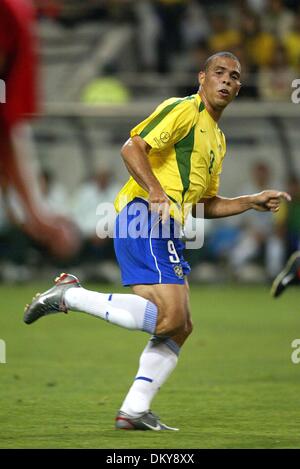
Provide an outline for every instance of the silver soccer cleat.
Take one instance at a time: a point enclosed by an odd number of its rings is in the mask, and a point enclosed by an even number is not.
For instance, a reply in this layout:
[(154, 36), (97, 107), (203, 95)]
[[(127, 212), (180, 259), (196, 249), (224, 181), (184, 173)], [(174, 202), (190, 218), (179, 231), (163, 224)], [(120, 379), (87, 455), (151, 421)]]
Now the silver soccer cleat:
[(63, 273), (55, 279), (55, 286), (43, 293), (37, 293), (33, 299), (32, 303), (26, 305), (24, 312), (24, 321), (27, 325), (32, 323), (41, 317), (50, 314), (61, 312), (67, 313), (68, 311), (64, 301), (64, 293), (70, 288), (74, 288), (81, 287), (78, 278), (70, 274)]
[(129, 415), (124, 412), (119, 411), (116, 418), (115, 429), (132, 430), (140, 430), (144, 431), (148, 430), (157, 431), (165, 430), (172, 431), (177, 431), (180, 429), (176, 428), (170, 427), (166, 425), (161, 422), (158, 416), (157, 416), (149, 410), (140, 416), (136, 418)]

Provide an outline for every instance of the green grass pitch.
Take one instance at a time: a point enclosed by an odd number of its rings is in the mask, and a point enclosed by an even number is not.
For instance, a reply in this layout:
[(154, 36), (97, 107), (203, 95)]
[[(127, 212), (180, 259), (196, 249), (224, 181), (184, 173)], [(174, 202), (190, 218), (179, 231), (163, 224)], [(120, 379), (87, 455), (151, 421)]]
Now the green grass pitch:
[[(49, 286), (32, 284), (18, 287), (0, 286), (0, 338), (6, 342), (6, 364), (0, 364), (0, 448), (7, 448), (272, 448), (299, 448), (300, 408), (299, 404), (300, 366), (291, 362), (292, 340), (300, 337), (300, 289), (290, 289), (278, 300), (271, 299), (267, 287), (214, 286), (192, 286), (191, 291), (193, 316), (195, 328), (193, 334), (183, 349), (177, 368), (155, 399), (153, 409), (168, 424), (180, 427), (180, 432), (130, 432), (114, 430), (114, 417), (131, 383), (137, 369), (139, 355), (147, 340), (146, 333), (128, 331), (80, 313), (60, 314), (44, 318), (29, 327), (22, 322), (23, 308), (35, 293)], [(101, 291), (102, 286), (89, 285)]]

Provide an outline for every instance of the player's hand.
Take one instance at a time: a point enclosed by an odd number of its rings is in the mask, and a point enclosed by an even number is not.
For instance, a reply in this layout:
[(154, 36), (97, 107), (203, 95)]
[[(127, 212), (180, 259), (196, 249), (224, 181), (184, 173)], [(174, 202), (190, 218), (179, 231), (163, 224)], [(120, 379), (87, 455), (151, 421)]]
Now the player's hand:
[[(71, 258), (77, 254), (80, 248), (81, 244), (81, 237), (78, 229), (72, 221), (65, 217), (59, 215), (53, 216), (53, 220), (52, 229), (47, 235), (47, 239), (46, 243), (51, 253), (56, 257), (63, 259), (67, 259)], [(55, 239), (52, 237), (55, 236)]]
[(161, 218), (163, 224), (168, 220), (170, 213), (170, 200), (161, 187), (157, 187), (159, 188), (151, 189), (149, 192), (149, 209), (154, 212), (158, 213)]
[(47, 213), (43, 213), (30, 218), (23, 227), (24, 231), (34, 239), (47, 247), (54, 256), (61, 259), (68, 259), (75, 255), (79, 250), (81, 243), (79, 232), (75, 225), (67, 218), (63, 216)]
[(258, 211), (265, 211), (278, 212), (280, 205), (281, 201), (285, 200), (286, 201), (291, 201), (291, 196), (287, 192), (283, 192), (274, 190), (266, 190), (257, 194), (253, 194), (251, 202), (252, 208)]

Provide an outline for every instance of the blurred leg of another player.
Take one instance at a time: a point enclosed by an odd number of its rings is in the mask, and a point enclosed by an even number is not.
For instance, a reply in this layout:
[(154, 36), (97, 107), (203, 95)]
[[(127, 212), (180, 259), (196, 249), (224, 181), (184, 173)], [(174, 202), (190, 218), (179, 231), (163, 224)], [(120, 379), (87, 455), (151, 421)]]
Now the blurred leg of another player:
[(274, 281), (272, 285), (271, 291), (271, 295), (276, 298), (281, 295), (286, 288), (292, 285), (300, 285), (300, 251), (296, 251), (291, 255), (282, 271), (278, 274)]

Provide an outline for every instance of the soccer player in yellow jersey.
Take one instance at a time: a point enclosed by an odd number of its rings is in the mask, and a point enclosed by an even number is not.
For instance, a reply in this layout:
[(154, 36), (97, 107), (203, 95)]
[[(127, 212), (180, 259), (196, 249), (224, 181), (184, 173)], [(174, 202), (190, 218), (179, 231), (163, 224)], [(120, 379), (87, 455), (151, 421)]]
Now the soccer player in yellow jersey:
[[(141, 354), (137, 375), (116, 417), (116, 428), (138, 430), (177, 430), (164, 424), (150, 409), (153, 398), (176, 366), (180, 349), (192, 331), (188, 283), (186, 277), (190, 269), (183, 256), (184, 243), (176, 233), (181, 214), (185, 218), (185, 206), (194, 206), (201, 201), (204, 205), (204, 217), (213, 218), (235, 215), (250, 209), (278, 212), (281, 199), (291, 199), (287, 193), (270, 190), (231, 199), (218, 196), (219, 180), (226, 148), (224, 135), (217, 125), (224, 109), (239, 94), (241, 67), (239, 61), (231, 52), (220, 52), (208, 58), (204, 70), (199, 73), (199, 90), (195, 95), (180, 99), (172, 98), (162, 103), (153, 114), (133, 129), (129, 139), (122, 148), (122, 156), (131, 177), (116, 199), (117, 216), (115, 234), (115, 251), (121, 269), (123, 285), (131, 286), (134, 294), (104, 294), (87, 290), (82, 287), (77, 278), (69, 274), (63, 274), (57, 279), (54, 287), (37, 297), (25, 309), (24, 321), (29, 324), (47, 314), (63, 311), (82, 311), (126, 328), (145, 331), (153, 336)], [(163, 228), (168, 224), (169, 233), (163, 236)]]

